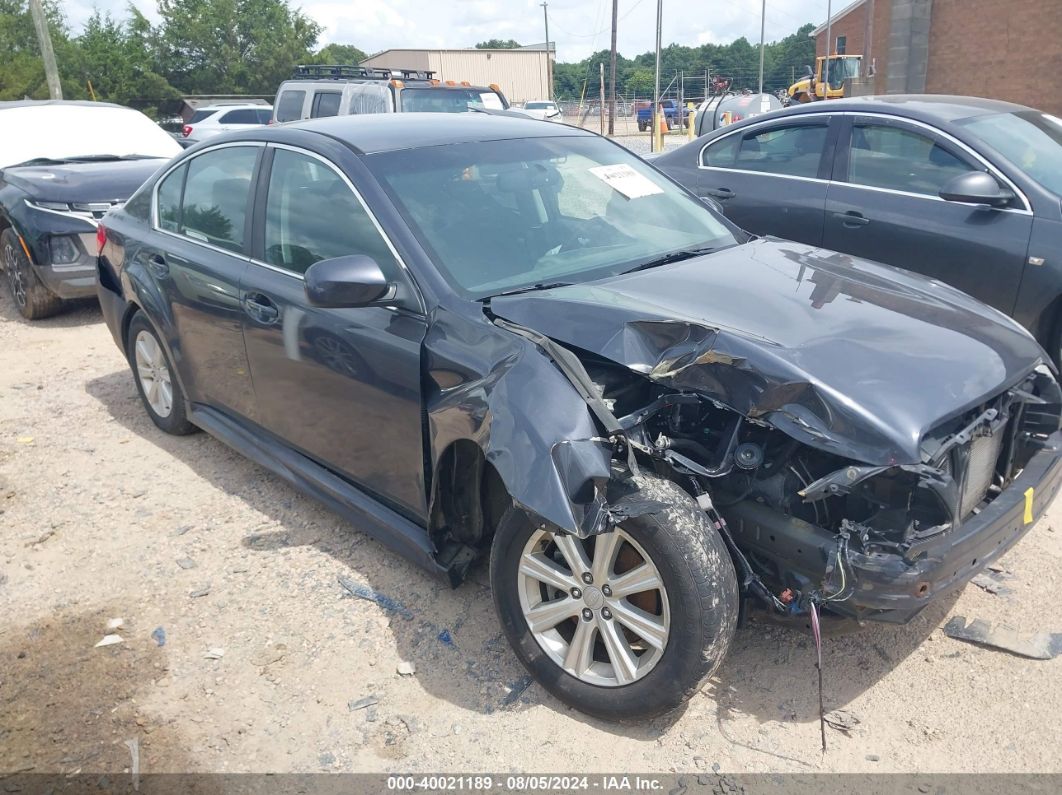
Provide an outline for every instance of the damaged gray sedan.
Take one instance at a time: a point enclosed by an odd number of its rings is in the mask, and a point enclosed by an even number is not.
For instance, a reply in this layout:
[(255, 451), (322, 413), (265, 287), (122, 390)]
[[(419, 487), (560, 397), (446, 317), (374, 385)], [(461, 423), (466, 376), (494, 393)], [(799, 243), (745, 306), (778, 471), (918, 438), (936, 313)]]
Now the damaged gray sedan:
[(128, 359), (146, 411), (159, 428), (175, 435), (205, 429), (456, 586), (479, 559), (488, 559), (498, 617), (519, 659), (545, 688), (567, 704), (605, 719), (638, 720), (678, 706), (721, 664), (747, 602), (787, 616), (823, 610), (850, 617), (903, 622), (1002, 555), (1030, 528), (1059, 489), (1061, 393), (1042, 349), (1011, 320), (943, 284), (847, 256), (780, 240), (751, 238), (625, 149), (579, 129), (478, 113), (448, 117), (405, 115), (320, 120), (217, 138), (177, 158), (100, 226), (99, 297), (113, 337)]

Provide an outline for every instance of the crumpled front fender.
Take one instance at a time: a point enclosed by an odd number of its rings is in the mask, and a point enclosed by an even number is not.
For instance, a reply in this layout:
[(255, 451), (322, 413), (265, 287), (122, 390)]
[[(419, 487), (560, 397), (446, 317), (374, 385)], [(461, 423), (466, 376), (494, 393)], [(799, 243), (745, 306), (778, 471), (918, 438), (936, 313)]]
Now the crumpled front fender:
[(528, 512), (571, 533), (584, 536), (600, 528), (607, 514), (604, 487), (611, 475), (612, 446), (601, 437), (588, 405), (567, 377), (534, 342), (494, 326), (488, 321), (471, 323), (439, 309), (432, 318), (424, 343), (425, 397), (431, 459), (433, 472), (446, 448), (463, 438), (477, 443), (502, 480), (514, 501)]

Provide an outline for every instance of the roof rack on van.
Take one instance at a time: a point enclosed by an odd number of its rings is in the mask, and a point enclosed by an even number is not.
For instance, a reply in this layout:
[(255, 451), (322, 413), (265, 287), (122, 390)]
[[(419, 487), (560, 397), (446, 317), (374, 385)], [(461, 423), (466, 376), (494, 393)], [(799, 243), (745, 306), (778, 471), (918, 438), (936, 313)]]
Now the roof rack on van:
[(366, 79), (389, 80), (392, 76), (391, 70), (386, 69), (346, 65), (310, 64), (308, 65), (297, 65), (293, 70), (292, 79)]
[(399, 76), (404, 80), (423, 80), (427, 81), (433, 79), (435, 72), (427, 70), (399, 69), (376, 68), (351, 65), (309, 64), (296, 66), (293, 71), (292, 79), (299, 80), (325, 79), (342, 80), (390, 80)]

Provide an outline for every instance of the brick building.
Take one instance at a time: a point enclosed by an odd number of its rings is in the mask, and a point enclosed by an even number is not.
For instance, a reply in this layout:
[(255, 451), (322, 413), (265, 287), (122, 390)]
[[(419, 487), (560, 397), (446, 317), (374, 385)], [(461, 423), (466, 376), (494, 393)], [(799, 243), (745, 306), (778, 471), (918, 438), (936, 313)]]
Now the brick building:
[[(1062, 0), (857, 0), (833, 15), (830, 31), (833, 53), (864, 54), (863, 71), (873, 93), (932, 93), (986, 96), (1021, 103), (1062, 116), (1062, 85), (1056, 77), (1062, 73)], [(813, 31), (819, 57), (827, 53), (827, 24)]]

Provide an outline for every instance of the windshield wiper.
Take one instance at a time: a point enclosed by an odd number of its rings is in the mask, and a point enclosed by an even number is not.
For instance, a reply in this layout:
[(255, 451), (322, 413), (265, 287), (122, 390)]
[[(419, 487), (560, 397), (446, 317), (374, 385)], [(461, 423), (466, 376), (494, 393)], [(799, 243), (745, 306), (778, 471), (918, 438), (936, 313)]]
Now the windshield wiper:
[(572, 282), (554, 282), (552, 283), (539, 283), (505, 291), (488, 296), (481, 300), (488, 302), (494, 298), (515, 295), (529, 292), (546, 290), (564, 287), (572, 286)]
[(685, 249), (674, 251), (642, 263), (628, 270), (621, 272), (627, 274), (693, 258), (698, 256), (713, 253), (724, 246), (711, 246), (709, 247), (704, 247)]

